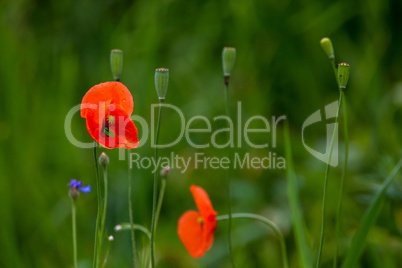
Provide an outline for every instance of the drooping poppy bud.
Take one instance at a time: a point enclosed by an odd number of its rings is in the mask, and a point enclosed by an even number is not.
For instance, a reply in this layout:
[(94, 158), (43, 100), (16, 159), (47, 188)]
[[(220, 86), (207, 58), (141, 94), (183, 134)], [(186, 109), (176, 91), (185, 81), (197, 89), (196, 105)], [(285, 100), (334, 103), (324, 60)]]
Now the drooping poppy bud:
[(104, 167), (106, 167), (109, 163), (109, 158), (106, 154), (105, 152), (102, 152), (99, 158), (99, 164)]
[(113, 49), (112, 51), (111, 49), (110, 58), (111, 70), (113, 77), (113, 78), (115, 81), (119, 81), (122, 72), (123, 64), (123, 51), (118, 49)]
[(161, 169), (161, 170), (160, 174), (162, 178), (166, 179), (169, 175), (170, 171), (170, 167), (168, 166), (164, 167)]
[(320, 43), (323, 50), (330, 60), (333, 60), (335, 58), (334, 51), (332, 43), (330, 39), (326, 37), (325, 37), (320, 40)]
[(159, 100), (163, 101), (165, 98), (168, 86), (169, 78), (169, 69), (163, 68), (157, 68), (155, 72), (155, 85)]
[(236, 49), (232, 47), (224, 47), (223, 50), (222, 55), (223, 73), (223, 74), (225, 78), (229, 78), (230, 77), (234, 66), (236, 55)]
[(347, 63), (343, 62), (338, 64), (338, 70), (337, 74), (339, 85), (340, 90), (345, 90), (349, 79), (349, 73), (350, 65)]

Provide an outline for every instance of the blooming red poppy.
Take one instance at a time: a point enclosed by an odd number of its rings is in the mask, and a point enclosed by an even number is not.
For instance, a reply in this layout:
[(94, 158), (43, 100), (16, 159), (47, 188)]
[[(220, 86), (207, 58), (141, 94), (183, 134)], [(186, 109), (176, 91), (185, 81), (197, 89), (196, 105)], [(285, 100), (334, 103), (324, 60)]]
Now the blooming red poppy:
[(214, 234), (217, 224), (216, 217), (217, 213), (214, 209), (208, 195), (204, 189), (198, 186), (193, 185), (189, 188), (192, 193), (197, 207), (199, 211), (187, 211), (181, 216), (178, 222), (178, 235), (190, 255), (195, 258), (198, 258), (204, 255), (207, 250), (211, 247), (214, 239)]
[(86, 118), (86, 124), (88, 132), (94, 140), (104, 147), (110, 149), (124, 147), (128, 149), (132, 149), (137, 147), (139, 143), (137, 133), (137, 129), (133, 121), (130, 117), (133, 111), (134, 105), (132, 95), (125, 85), (119, 82), (106, 82), (94, 86), (87, 92), (83, 98), (81, 105), (81, 117)]

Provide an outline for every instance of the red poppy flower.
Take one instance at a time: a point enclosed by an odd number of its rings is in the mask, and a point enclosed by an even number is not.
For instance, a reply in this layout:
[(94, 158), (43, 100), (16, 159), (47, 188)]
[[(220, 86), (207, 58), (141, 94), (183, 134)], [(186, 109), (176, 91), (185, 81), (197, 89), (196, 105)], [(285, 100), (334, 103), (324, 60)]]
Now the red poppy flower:
[(129, 90), (121, 82), (106, 82), (94, 86), (84, 95), (81, 105), (81, 117), (86, 118), (86, 124), (88, 132), (94, 140), (104, 147), (110, 149), (124, 147), (128, 149), (132, 149), (137, 147), (139, 143), (137, 133), (137, 129), (133, 121), (130, 117), (133, 111), (134, 104), (132, 96)]
[(178, 222), (178, 235), (187, 250), (192, 257), (198, 258), (204, 255), (207, 250), (211, 247), (214, 239), (214, 234), (217, 224), (216, 217), (217, 213), (214, 209), (208, 195), (204, 189), (198, 186), (193, 185), (189, 188), (192, 193), (199, 212), (195, 211), (187, 211), (181, 216)]

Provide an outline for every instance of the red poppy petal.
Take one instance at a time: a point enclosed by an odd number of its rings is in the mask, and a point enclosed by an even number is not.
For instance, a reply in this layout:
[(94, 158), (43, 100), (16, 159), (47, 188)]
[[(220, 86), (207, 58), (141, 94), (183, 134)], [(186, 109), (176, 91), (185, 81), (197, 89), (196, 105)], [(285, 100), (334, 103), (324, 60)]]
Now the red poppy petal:
[(137, 129), (132, 119), (130, 118), (125, 128), (125, 136), (124, 147), (127, 149), (133, 149), (139, 146), (138, 132)]
[(132, 114), (134, 105), (132, 96), (130, 92), (125, 85), (119, 82), (106, 82), (94, 86), (87, 92), (83, 98), (81, 106), (81, 117), (86, 118), (88, 113), (89, 108), (88, 105), (96, 105), (102, 102), (109, 101), (116, 104), (121, 105), (126, 114), (130, 115)]
[(115, 110), (110, 112), (110, 115), (114, 116), (115, 120), (115, 125), (110, 127), (110, 130), (114, 132), (115, 136), (120, 147), (124, 147), (127, 149), (132, 149), (136, 148), (139, 144), (138, 136), (138, 132), (136, 127), (132, 119), (125, 112), (121, 106), (116, 106)]
[[(86, 124), (87, 130), (90, 135), (96, 142), (100, 143), (100, 139), (99, 139), (102, 126), (105, 116), (105, 112), (102, 108), (100, 113), (100, 110), (96, 109), (88, 109), (87, 113), (87, 117)], [(103, 146), (109, 149), (111, 148), (106, 147), (105, 144), (100, 144)]]
[[(87, 129), (92, 138), (105, 148), (111, 149), (124, 147), (128, 149), (132, 149), (137, 147), (139, 143), (137, 133), (137, 129), (131, 118), (126, 114), (124, 109), (119, 105), (110, 104), (107, 109), (88, 110), (87, 115)], [(114, 120), (110, 121), (112, 117)], [(99, 105), (103, 107), (105, 105)]]
[(206, 218), (203, 217), (203, 238), (205, 242), (205, 250), (208, 250), (212, 245), (214, 238), (214, 231), (215, 231), (217, 226), (217, 222), (216, 218), (214, 214), (211, 214)]
[(194, 258), (198, 258), (204, 255), (207, 250), (210, 246), (204, 239), (202, 226), (198, 220), (202, 217), (198, 212), (194, 211), (186, 211), (180, 218), (178, 222), (178, 228), (177, 232), (180, 239), (190, 255)]
[(211, 214), (213, 215), (217, 215), (217, 213), (213, 208), (212, 204), (208, 195), (206, 191), (201, 187), (194, 185), (190, 186), (190, 190), (194, 198), (196, 205), (202, 216), (204, 220), (210, 216)]
[(204, 248), (205, 252), (209, 250), (212, 247), (214, 239), (214, 235), (213, 234), (211, 235), (207, 236), (209, 237), (204, 238)]

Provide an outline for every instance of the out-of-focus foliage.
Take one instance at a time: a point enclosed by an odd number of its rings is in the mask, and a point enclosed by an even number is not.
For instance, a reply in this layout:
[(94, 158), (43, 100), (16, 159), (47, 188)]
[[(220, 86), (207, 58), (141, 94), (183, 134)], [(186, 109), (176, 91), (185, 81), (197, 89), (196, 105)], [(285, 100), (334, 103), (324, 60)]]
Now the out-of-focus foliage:
[[(116, 48), (124, 50), (124, 65), (121, 79), (133, 93), (135, 105), (133, 113), (151, 121), (151, 104), (158, 102), (153, 80), (155, 68), (165, 67), (170, 69), (170, 82), (165, 102), (178, 106), (187, 118), (201, 114), (210, 119), (224, 113), (221, 51), (224, 46), (236, 46), (237, 56), (230, 87), (233, 92), (232, 102), (241, 101), (243, 122), (252, 115), (273, 116), (286, 115), (290, 123), (295, 165), (299, 186), (301, 205), (308, 235), (307, 240), (313, 252), (317, 252), (321, 220), (321, 205), (324, 165), (305, 150), (301, 141), (301, 126), (309, 115), (338, 98), (338, 92), (330, 64), (320, 47), (319, 40), (325, 36), (330, 37), (335, 47), (336, 60), (351, 64), (351, 74), (346, 94), (349, 110), (350, 164), (346, 179), (340, 255), (344, 254), (371, 197), (400, 155), (402, 130), (402, 42), (400, 13), (402, 5), (401, 1), (310, 1), (306, 0), (290, 1), (225, 1), (217, 0), (195, 1), (155, 0), (139, 1), (41, 1), (0, 1), (0, 267), (69, 267), (72, 262), (70, 208), (67, 183), (71, 177), (95, 185), (93, 150), (77, 148), (66, 138), (64, 123), (67, 113), (76, 105), (91, 86), (112, 79), (109, 63), (109, 50)], [(188, 189), (191, 184), (202, 185), (209, 193), (216, 210), (223, 215), (227, 211), (224, 170), (193, 168), (183, 173), (174, 168), (169, 179), (156, 239), (158, 267), (230, 267), (226, 244), (226, 222), (219, 222), (214, 246), (202, 259), (194, 260), (187, 254), (176, 234), (177, 219), (184, 211), (195, 207)], [(277, 222), (286, 236), (291, 267), (298, 267), (286, 190), (285, 169), (244, 169), (233, 171), (233, 211), (238, 212), (252, 212), (265, 215)], [(402, 184), (399, 179), (390, 189), (385, 206), (375, 227), (371, 230), (367, 249), (362, 257), (361, 267), (402, 267), (402, 229)], [(238, 267), (281, 267), (278, 241), (272, 233), (257, 223), (238, 219), (233, 226), (234, 255)], [(113, 225), (128, 221), (126, 189), (127, 183), (127, 163), (118, 160), (118, 150), (106, 150), (110, 158), (110, 197), (107, 222), (108, 233), (113, 234)], [(96, 210), (96, 194), (84, 195), (77, 201), (79, 257), (80, 267), (91, 267)], [(136, 222), (150, 227), (152, 194), (152, 175), (150, 170), (134, 169), (134, 216)], [(340, 168), (331, 169), (329, 185), (328, 222), (323, 255), (323, 267), (330, 267), (334, 246), (336, 196), (339, 186)], [(269, 149), (253, 149), (244, 144), (236, 152), (263, 156), (271, 152), (283, 157), (282, 123), (278, 125), (275, 149), (271, 133), (252, 136), (255, 143), (270, 143)], [(120, 233), (115, 236), (110, 258), (110, 267), (128, 267), (131, 259), (129, 233)], [(225, 150), (210, 147), (202, 150), (195, 150), (183, 138), (176, 146), (159, 151), (162, 156), (173, 154), (194, 157), (194, 152), (202, 152), (207, 156), (224, 156)], [(163, 115), (160, 140), (165, 143), (174, 140), (180, 132), (178, 114), (168, 109)], [(311, 147), (324, 149), (326, 132), (324, 121), (305, 131), (306, 141)], [(78, 140), (91, 142), (83, 120), (77, 113), (72, 119), (72, 132)], [(145, 156), (152, 156), (149, 139), (142, 147), (132, 151)], [(199, 144), (211, 141), (207, 133), (192, 136)], [(146, 238), (138, 234), (139, 246), (147, 243)], [(213, 123), (214, 130), (221, 126), (218, 121)]]

